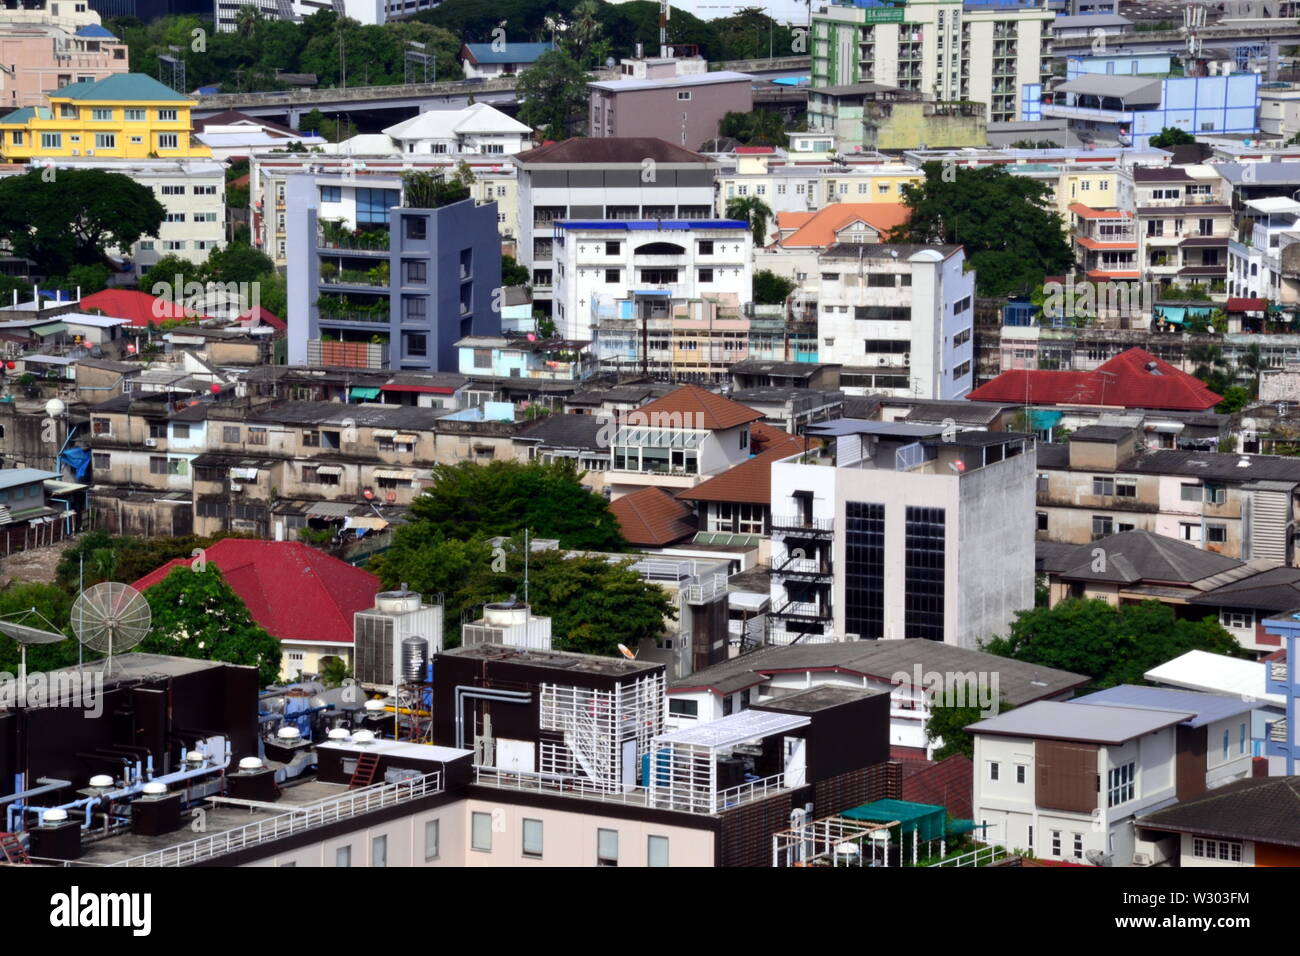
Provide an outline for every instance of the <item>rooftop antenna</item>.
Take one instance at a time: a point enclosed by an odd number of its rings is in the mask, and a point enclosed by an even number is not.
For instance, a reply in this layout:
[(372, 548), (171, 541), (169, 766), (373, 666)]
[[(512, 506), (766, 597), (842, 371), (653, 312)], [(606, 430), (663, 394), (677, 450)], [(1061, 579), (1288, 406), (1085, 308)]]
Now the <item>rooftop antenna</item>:
[(73, 604), (71, 615), (73, 632), (83, 645), (107, 655), (107, 670), (111, 670), (113, 653), (125, 653), (142, 641), (149, 631), (151, 623), (151, 609), (143, 594), (131, 586), (118, 582), (102, 582), (81, 593)]
[[(20, 646), (19, 684), (24, 685), (26, 681), (26, 653), (28, 645), (52, 644), (67, 639), (66, 635), (61, 633), (34, 607), (18, 613), (16, 619), (8, 620), (16, 615), (9, 615), (4, 619), (0, 619), (0, 632), (15, 640)], [(33, 618), (44, 627), (37, 627), (25, 622)]]
[(529, 602), (529, 553), (530, 549), (529, 542), (529, 531), (526, 527), (524, 538), (525, 549), (524, 558), (524, 602), (527, 606)]
[(667, 58), (667, 24), (670, 17), (671, 6), (668, 0), (661, 0), (660, 5), (659, 25), (660, 57)]

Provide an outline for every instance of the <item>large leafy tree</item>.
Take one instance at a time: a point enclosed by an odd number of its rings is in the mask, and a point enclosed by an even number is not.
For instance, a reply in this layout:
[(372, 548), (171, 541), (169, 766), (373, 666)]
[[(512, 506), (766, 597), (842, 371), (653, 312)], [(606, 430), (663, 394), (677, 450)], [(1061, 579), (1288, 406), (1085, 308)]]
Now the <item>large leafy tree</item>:
[[(556, 538), (562, 547), (620, 552), (626, 546), (620, 528), (605, 499), (583, 488), (579, 473), (572, 463), (563, 461), (550, 464), (496, 461), (483, 465), (470, 462), (433, 467), (433, 485), (412, 503), (412, 519), (406, 527), (419, 530), (423, 524), (444, 537), (464, 540), (511, 535), (529, 528), (534, 538)], [(415, 533), (402, 528), (396, 536), (399, 544), (404, 533)]]
[(783, 304), (791, 293), (795, 290), (797, 284), (791, 279), (776, 274), (770, 270), (760, 270), (754, 273), (753, 282), (753, 299), (756, 304), (775, 305)]
[(586, 84), (590, 78), (573, 58), (561, 50), (553, 50), (540, 55), (531, 68), (521, 74), (516, 83), (516, 94), (520, 102), (518, 113), (519, 120), (536, 129), (543, 129), (547, 139), (564, 139), (571, 135), (579, 117), (585, 115), (589, 94)]
[(889, 233), (890, 243), (963, 244), (967, 261), (976, 269), (979, 294), (993, 296), (1032, 290), (1042, 284), (1045, 276), (1065, 273), (1074, 262), (1060, 215), (1049, 208), (1050, 187), (1027, 177), (1011, 175), (999, 167), (957, 168), (934, 162), (924, 164), (925, 180), (919, 184), (904, 184), (904, 202), (910, 210), (909, 219)]
[(1149, 144), (1154, 148), (1168, 149), (1176, 146), (1192, 144), (1196, 142), (1195, 137), (1182, 129), (1175, 127), (1166, 127), (1150, 139)]
[[(953, 706), (938, 704), (930, 707), (930, 715), (924, 728), (929, 742), (941, 741), (932, 758), (937, 761), (958, 754), (973, 758), (974, 740), (964, 728), (986, 717), (977, 703), (963, 706)], [(1003, 713), (1014, 708), (1001, 697), (997, 713)]]
[(108, 248), (128, 249), (143, 236), (157, 236), (166, 211), (150, 189), (121, 174), (91, 169), (58, 169), (50, 179), (44, 169), (33, 169), (29, 173), (0, 180), (0, 239), (7, 240), (16, 255), (33, 260), (45, 275), (65, 275), (71, 266), (103, 264)]
[(1235, 639), (1212, 617), (1196, 620), (1176, 618), (1171, 607), (1152, 601), (1115, 607), (1104, 601), (1092, 599), (1070, 599), (1051, 607), (1019, 612), (1008, 636), (991, 639), (981, 648), (987, 652), (1035, 664), (1057, 668), (1089, 676), (1094, 690), (1126, 683), (1142, 684), (1146, 671), (1193, 649), (1240, 657), (1247, 656)]
[(742, 145), (765, 146), (788, 146), (788, 139), (783, 118), (777, 113), (766, 110), (756, 110), (746, 113), (728, 112), (719, 123), (719, 136), (737, 140)]
[(242, 600), (228, 585), (215, 565), (209, 563), (200, 570), (195, 566), (177, 567), (164, 579), (146, 592), (152, 615), (151, 633), (138, 646), (139, 651), (226, 662), (257, 667), (262, 686), (272, 684), (279, 678), (281, 657), (280, 642), (254, 622)]

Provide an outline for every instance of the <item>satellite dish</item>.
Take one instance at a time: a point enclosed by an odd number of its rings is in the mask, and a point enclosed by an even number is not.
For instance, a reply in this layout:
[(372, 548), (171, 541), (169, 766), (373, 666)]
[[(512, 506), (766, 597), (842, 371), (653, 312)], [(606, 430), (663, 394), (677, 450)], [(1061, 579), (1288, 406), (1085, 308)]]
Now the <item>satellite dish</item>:
[[(24, 612), (14, 620), (0, 620), (0, 632), (15, 640), (20, 646), (20, 662), (19, 681), (26, 682), (26, 650), (29, 645), (51, 644), (67, 639), (66, 635), (59, 633), (49, 621), (34, 608)], [(49, 629), (43, 629), (22, 622), (32, 616)]]
[(631, 660), (635, 660), (637, 656), (635, 652), (631, 651), (626, 645), (619, 643), (617, 646), (622, 655)]
[(107, 656), (110, 669), (113, 654), (126, 652), (140, 642), (149, 632), (151, 621), (151, 610), (144, 596), (133, 587), (119, 582), (103, 582), (83, 591), (74, 602), (71, 612), (71, 622), (74, 633), (82, 644)]

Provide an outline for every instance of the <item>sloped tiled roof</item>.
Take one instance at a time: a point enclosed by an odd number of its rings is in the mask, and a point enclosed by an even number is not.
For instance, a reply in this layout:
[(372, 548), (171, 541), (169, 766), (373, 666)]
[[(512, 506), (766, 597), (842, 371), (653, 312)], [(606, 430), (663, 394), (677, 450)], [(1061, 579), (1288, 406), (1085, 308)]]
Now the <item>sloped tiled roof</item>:
[(1137, 820), (1139, 825), (1172, 831), (1300, 847), (1300, 776), (1283, 777), (1250, 777), (1215, 788), (1202, 795), (1141, 816)]
[(1092, 405), (1156, 409), (1201, 411), (1212, 409), (1223, 397), (1209, 390), (1201, 381), (1140, 348), (1132, 348), (1114, 357), (1092, 371), (1008, 370), (968, 393), (965, 398), (974, 401), (1014, 402), (1037, 405)]
[(164, 101), (190, 101), (189, 97), (170, 88), (147, 74), (137, 73), (123, 73), (110, 75), (97, 81), (79, 82), (63, 88), (50, 95), (57, 99), (74, 99), (92, 101), (134, 101), (141, 102)]
[(780, 246), (788, 248), (795, 247), (818, 248), (827, 247), (837, 242), (839, 232), (856, 221), (863, 221), (883, 235), (908, 220), (910, 208), (900, 203), (832, 203), (805, 219), (801, 213), (777, 213), (777, 225), (779, 229), (795, 228), (794, 233), (779, 241)]
[(549, 42), (506, 42), (501, 50), (496, 49), (494, 43), (466, 43), (463, 47), (473, 61), (480, 64), (502, 64), (533, 63), (544, 53), (554, 49), (554, 44)]
[(1300, 606), (1300, 568), (1278, 566), (1204, 592), (1189, 600), (1194, 604), (1229, 607), (1247, 607), (1268, 612), (1286, 612)]
[(151, 322), (158, 323), (167, 319), (197, 317), (198, 313), (140, 291), (124, 289), (107, 289), (81, 298), (80, 311), (88, 312), (99, 310), (110, 317), (127, 319), (133, 327), (145, 327)]
[(771, 443), (765, 451), (691, 488), (679, 492), (677, 498), (685, 500), (702, 501), (741, 502), (768, 505), (771, 499), (771, 468), (773, 463), (803, 451), (806, 444), (817, 445), (816, 441), (809, 442), (805, 439), (787, 435), (784, 440)]
[(704, 164), (710, 162), (707, 158), (661, 139), (650, 137), (600, 137), (594, 138), (572, 138), (559, 142), (551, 143), (517, 154), (514, 159), (521, 164), (641, 164), (647, 159), (660, 163), (685, 163)]
[[(218, 568), (226, 581), (245, 603), (253, 620), (277, 639), (351, 644), (353, 640), (353, 617), (356, 612), (372, 608), (381, 584), (376, 576), (299, 542), (226, 538), (206, 548), (205, 558)], [(175, 559), (133, 583), (138, 590), (146, 590), (166, 578), (176, 567), (189, 567), (190, 558)]]
[[(1251, 569), (1241, 561), (1203, 549), (1188, 542), (1142, 530), (1132, 530), (1107, 536), (1077, 547), (1071, 555), (1063, 561), (1062, 577), (1074, 580), (1130, 584), (1142, 581), (1189, 585), (1222, 576), (1222, 580), (1214, 583), (1226, 583), (1234, 579), (1233, 574), (1243, 576), (1251, 573)], [(1098, 561), (1096, 552), (1099, 548), (1104, 553), (1105, 562)]]
[(695, 385), (688, 384), (676, 389), (664, 396), (627, 413), (619, 419), (624, 425), (713, 430), (725, 430), (763, 418), (760, 412)]
[(610, 510), (619, 521), (623, 535), (631, 545), (641, 547), (665, 547), (683, 539), (697, 531), (691, 509), (659, 487), (645, 487), (611, 502)]
[(287, 330), (287, 323), (280, 318), (259, 305), (251, 310), (246, 310), (237, 317), (241, 320), (251, 319), (256, 320), (251, 324), (264, 324), (281, 331)]

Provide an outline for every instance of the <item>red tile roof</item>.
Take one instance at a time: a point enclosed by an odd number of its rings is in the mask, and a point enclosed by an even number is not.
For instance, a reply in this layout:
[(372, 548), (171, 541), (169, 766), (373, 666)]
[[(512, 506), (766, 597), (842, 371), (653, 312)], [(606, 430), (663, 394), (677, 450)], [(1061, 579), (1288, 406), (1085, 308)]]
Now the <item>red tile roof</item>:
[(750, 431), (750, 442), (751, 450), (755, 455), (760, 454), (776, 443), (784, 442), (792, 436), (785, 430), (761, 421), (756, 421), (751, 424)]
[(774, 147), (768, 146), (737, 146), (733, 151), (738, 155), (771, 154), (775, 152)]
[[(783, 440), (769, 444), (765, 451), (695, 486), (677, 493), (679, 499), (695, 501), (740, 502), (756, 504), (769, 505), (771, 498), (771, 468), (773, 463), (803, 451), (806, 443), (805, 439), (787, 435)], [(806, 442), (812, 447), (816, 447), (820, 442)]]
[(724, 430), (761, 419), (761, 413), (749, 407), (695, 385), (685, 385), (620, 417), (620, 421), (625, 425), (708, 430)]
[(905, 772), (902, 783), (902, 799), (911, 802), (942, 806), (956, 819), (972, 819), (973, 773), (973, 761), (961, 754), (957, 754), (936, 763), (930, 763), (909, 773)]
[(1081, 218), (1090, 220), (1098, 219), (1132, 218), (1132, 213), (1128, 211), (1116, 210), (1106, 210), (1093, 208), (1081, 203), (1076, 202), (1069, 205), (1068, 210)]
[(197, 313), (143, 292), (124, 289), (107, 289), (82, 298), (80, 302), (81, 312), (89, 313), (97, 310), (109, 317), (127, 319), (131, 326), (144, 328), (151, 322), (157, 324), (167, 319), (197, 317)]
[(619, 522), (624, 536), (630, 544), (641, 547), (663, 547), (673, 544), (694, 533), (696, 529), (693, 513), (690, 507), (674, 499), (669, 493), (658, 487), (646, 487), (619, 498), (611, 503), (610, 509)]
[(1010, 370), (968, 393), (965, 398), (974, 401), (1007, 402), (1036, 405), (1080, 405), (1198, 411), (1208, 410), (1220, 402), (1222, 397), (1208, 389), (1201, 381), (1139, 348), (1132, 348), (1111, 359), (1092, 371)]
[(839, 232), (856, 221), (863, 221), (883, 235), (907, 221), (910, 215), (910, 208), (900, 203), (832, 203), (808, 217), (805, 213), (777, 213), (777, 225), (779, 229), (795, 228), (794, 232), (786, 238), (778, 240), (778, 245), (788, 248), (799, 247), (827, 247), (837, 242)]
[(287, 330), (287, 323), (283, 320), (259, 305), (251, 310), (246, 310), (237, 317), (241, 320), (254, 319), (249, 325), (254, 327), (260, 324), (264, 324), (281, 331)]
[[(376, 576), (299, 542), (226, 538), (206, 548), (205, 558), (219, 569), (227, 582), (245, 603), (254, 621), (279, 640), (305, 641), (352, 644), (354, 613), (372, 608), (381, 584)], [(133, 583), (138, 590), (146, 590), (161, 581), (176, 567), (190, 567), (191, 559), (179, 557)]]
[(1225, 311), (1230, 312), (1263, 311), (1267, 309), (1267, 300), (1263, 298), (1228, 298)]

